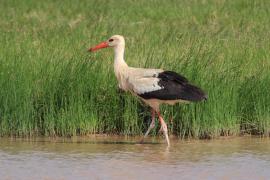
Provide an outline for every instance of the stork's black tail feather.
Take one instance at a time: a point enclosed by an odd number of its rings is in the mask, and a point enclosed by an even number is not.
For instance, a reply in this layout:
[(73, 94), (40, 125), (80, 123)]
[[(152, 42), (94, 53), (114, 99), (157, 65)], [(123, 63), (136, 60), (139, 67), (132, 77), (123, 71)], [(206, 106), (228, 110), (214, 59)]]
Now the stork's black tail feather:
[(182, 86), (181, 95), (181, 99), (189, 101), (198, 102), (198, 101), (207, 100), (208, 97), (207, 96), (202, 89), (199, 88), (195, 86), (188, 83)]
[(182, 100), (196, 102), (204, 100), (207, 100), (207, 96), (205, 92), (201, 89), (189, 83), (187, 79), (183, 76), (172, 71), (165, 71), (161, 73), (159, 73), (158, 77), (160, 80), (157, 84), (162, 87), (162, 89), (142, 94), (140, 94), (141, 97), (145, 99), (150, 99), (171, 100)]

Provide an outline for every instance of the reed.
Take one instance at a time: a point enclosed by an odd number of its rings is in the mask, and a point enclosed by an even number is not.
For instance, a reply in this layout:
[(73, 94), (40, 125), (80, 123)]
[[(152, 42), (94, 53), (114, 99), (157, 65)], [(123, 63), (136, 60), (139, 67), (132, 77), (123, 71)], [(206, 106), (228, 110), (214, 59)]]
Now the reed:
[(170, 106), (163, 106), (162, 110), (169, 125), (169, 132), (180, 137), (208, 138), (224, 135), (254, 134), (269, 135), (270, 129), (270, 60), (270, 20), (269, 16), (270, 0), (223, 0), (219, 1), (211, 0), (202, 1), (196, 0), (142, 0), (134, 1), (130, 0), (110, 1), (104, 0), (60, 1), (11, 0), (0, 2), (0, 87), (0, 135), (19, 136), (39, 135), (52, 136), (68, 136), (101, 133), (133, 135), (138, 135), (144, 133), (150, 121), (150, 115), (147, 108), (135, 98), (128, 94), (118, 94), (117, 89), (117, 83), (113, 71), (113, 53), (111, 49), (104, 50), (91, 54), (86, 51), (88, 47), (104, 40), (114, 34), (123, 34), (126, 38), (126, 50), (125, 59), (130, 66), (160, 68), (176, 71), (186, 76), (190, 81), (204, 89), (208, 94), (209, 100), (204, 103)]

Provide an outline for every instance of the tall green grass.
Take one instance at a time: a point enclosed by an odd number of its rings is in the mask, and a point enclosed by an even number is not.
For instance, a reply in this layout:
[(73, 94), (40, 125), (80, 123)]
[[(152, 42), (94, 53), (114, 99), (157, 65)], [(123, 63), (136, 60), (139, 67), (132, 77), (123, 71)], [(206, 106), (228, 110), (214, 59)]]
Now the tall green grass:
[(207, 91), (209, 98), (208, 102), (195, 104), (170, 106), (163, 105), (162, 112), (169, 125), (170, 133), (183, 137), (207, 138), (222, 135), (235, 135), (244, 133), (269, 135), (270, 129), (270, 23), (270, 0), (203, 0), (140, 0), (136, 1), (130, 0), (109, 1), (105, 0), (59, 1), (9, 0), (11, 1), (0, 1), (0, 135), (42, 135), (51, 136), (60, 135), (67, 136), (97, 133), (109, 133), (131, 135), (138, 135), (144, 133), (150, 121), (149, 109), (129, 94), (118, 94), (117, 89), (117, 83), (113, 71), (113, 52), (110, 48), (91, 54), (86, 51), (88, 47), (106, 39), (115, 34), (123, 34), (126, 38), (126, 50), (125, 57), (129, 66), (142, 67), (160, 68), (176, 71), (186, 76), (192, 82)]

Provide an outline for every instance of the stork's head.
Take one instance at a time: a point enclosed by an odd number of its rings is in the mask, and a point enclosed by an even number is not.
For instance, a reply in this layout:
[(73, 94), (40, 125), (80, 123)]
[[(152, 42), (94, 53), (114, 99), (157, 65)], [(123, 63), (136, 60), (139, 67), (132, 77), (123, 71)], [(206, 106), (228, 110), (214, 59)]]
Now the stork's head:
[(95, 46), (89, 49), (89, 51), (93, 52), (94, 51), (98, 50), (99, 49), (110, 47), (114, 47), (125, 46), (125, 41), (123, 36), (119, 35), (114, 35), (107, 40), (103, 42), (102, 42)]

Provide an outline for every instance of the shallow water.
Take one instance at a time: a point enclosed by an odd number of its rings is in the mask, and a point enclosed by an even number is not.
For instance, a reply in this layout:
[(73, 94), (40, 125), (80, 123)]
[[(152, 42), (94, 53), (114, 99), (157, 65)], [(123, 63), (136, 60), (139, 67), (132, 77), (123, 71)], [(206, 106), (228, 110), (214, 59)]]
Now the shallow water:
[(233, 138), (228, 138), (213, 140), (186, 141), (173, 139), (171, 137), (171, 147), (168, 149), (163, 139), (148, 139), (146, 144), (137, 144), (138, 138), (102, 137), (76, 138), (68, 139), (54, 138), (20, 139), (0, 138), (0, 175), (1, 179), (246, 179), (270, 179), (270, 142), (268, 138), (253, 138), (249, 137)]

